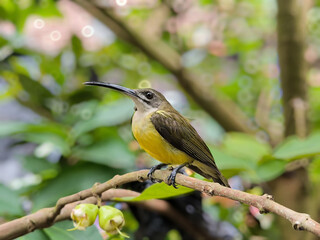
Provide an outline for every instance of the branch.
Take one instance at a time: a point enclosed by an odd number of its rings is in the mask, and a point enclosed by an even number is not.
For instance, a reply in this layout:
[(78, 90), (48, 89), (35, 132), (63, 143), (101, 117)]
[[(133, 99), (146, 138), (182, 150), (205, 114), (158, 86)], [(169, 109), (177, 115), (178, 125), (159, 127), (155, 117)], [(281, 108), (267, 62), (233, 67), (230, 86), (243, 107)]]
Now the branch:
[(280, 69), (281, 85), (283, 93), (283, 102), (285, 122), (285, 136), (296, 134), (298, 129), (297, 128), (299, 122), (306, 122), (307, 116), (306, 107), (302, 113), (303, 120), (296, 118), (294, 111), (294, 98), (299, 99), (305, 106), (307, 101), (306, 76), (306, 63), (304, 58), (306, 31), (305, 15), (309, 3), (297, 0), (278, 0), (278, 15), (277, 19), (278, 23), (277, 28), (278, 44), (278, 48)]
[(151, 58), (157, 61), (175, 76), (182, 87), (193, 99), (227, 131), (237, 131), (250, 133), (253, 132), (248, 126), (250, 125), (250, 121), (240, 109), (231, 100), (217, 99), (207, 87), (203, 86), (197, 76), (192, 75), (188, 70), (184, 69), (181, 65), (181, 57), (177, 52), (162, 41), (155, 39), (150, 36), (146, 37), (143, 33), (138, 32), (136, 29), (132, 29), (129, 25), (119, 19), (110, 12), (96, 6), (88, 0), (73, 0), (78, 4), (108, 27), (121, 39), (130, 43), (142, 51)]
[[(57, 216), (53, 220), (49, 217), (56, 209), (55, 207), (49, 208), (45, 208), (41, 209), (34, 213), (18, 219), (13, 220), (4, 224), (0, 225), (0, 240), (7, 240), (16, 238), (31, 232), (35, 230), (49, 227), (55, 223), (63, 220), (70, 219), (70, 215), (73, 208), (77, 205), (81, 203), (88, 203), (97, 204), (97, 198), (92, 195), (82, 200), (75, 200), (75, 198), (63, 207)], [(104, 201), (110, 200), (111, 198), (122, 197), (135, 197), (140, 194), (133, 191), (121, 189), (110, 189), (101, 194), (101, 199)]]
[[(125, 192), (136, 196), (136, 193), (128, 190), (109, 190), (127, 183), (137, 181), (144, 181), (148, 179), (147, 176), (149, 170), (141, 170), (134, 172), (128, 173), (121, 176), (117, 175), (110, 180), (102, 184), (95, 185), (91, 188), (66, 197), (60, 198), (54, 208), (48, 208), (42, 209), (35, 213), (25, 217), (0, 225), (0, 240), (9, 240), (23, 235), (38, 229), (48, 227), (57, 222), (69, 218), (69, 209), (71, 209), (80, 202), (96, 202), (96, 196), (101, 196), (103, 200), (107, 193), (107, 199), (117, 197), (116, 194)], [(215, 195), (224, 197), (238, 201), (245, 204), (251, 205), (258, 208), (262, 212), (272, 212), (288, 220), (296, 230), (303, 230), (308, 231), (320, 237), (320, 224), (312, 219), (308, 214), (300, 213), (296, 212), (273, 201), (270, 195), (259, 196), (233, 189), (224, 187), (216, 183), (208, 182), (189, 177), (189, 176), (178, 174), (175, 181), (180, 185), (194, 189), (205, 193), (211, 196)], [(161, 181), (166, 181), (172, 171), (166, 170), (156, 170), (153, 177)]]
[[(78, 201), (67, 204), (64, 206), (59, 214), (55, 219), (54, 222), (50, 223), (46, 220), (51, 212), (54, 211), (54, 208), (48, 208), (42, 209), (37, 212), (21, 218), (12, 221), (0, 226), (1, 231), (6, 232), (5, 236), (0, 235), (0, 239), (10, 239), (11, 237), (10, 233), (13, 229), (16, 236), (11, 235), (14, 238), (21, 235), (19, 233), (20, 232), (27, 229), (27, 233), (36, 230), (30, 226), (29, 228), (28, 224), (37, 226), (41, 226), (47, 223), (49, 224), (41, 228), (48, 227), (57, 222), (70, 219), (70, 215), (73, 208), (77, 205), (81, 203), (88, 203), (97, 204), (97, 198), (93, 196), (80, 201)], [(201, 232), (201, 229), (198, 228), (184, 216), (179, 212), (174, 209), (169, 203), (163, 200), (154, 199), (150, 200), (137, 202), (128, 203), (150, 211), (156, 212), (169, 218), (170, 219), (196, 239), (208, 239), (213, 237), (208, 237), (207, 232)], [(134, 191), (122, 189), (110, 189), (102, 193), (101, 198), (102, 201), (107, 201), (111, 200), (115, 198), (130, 197), (136, 197), (140, 195), (140, 193)], [(17, 229), (17, 226), (22, 226), (21, 229)], [(94, 192), (93, 195), (97, 195)], [(26, 234), (25, 232), (22, 235)]]
[[(307, 69), (306, 62), (304, 56), (306, 41), (306, 14), (310, 6), (312, 1), (308, 0), (303, 1), (297, 0), (277, 0), (278, 9), (277, 20), (277, 31), (278, 51), (280, 70), (280, 78), (281, 82), (283, 111), (285, 122), (285, 129), (284, 133), (285, 137), (296, 134), (300, 137), (306, 137), (308, 133), (308, 116), (307, 83), (306, 85)], [(295, 171), (287, 172), (273, 182), (272, 190), (280, 203), (285, 203), (292, 208), (302, 212), (309, 210), (311, 208), (317, 208), (318, 204), (312, 200), (313, 196), (308, 176), (308, 172), (306, 168), (297, 168)], [(304, 234), (298, 234), (294, 233), (286, 226), (284, 221), (280, 220), (279, 225), (281, 229), (281, 238), (295, 240), (309, 238)]]

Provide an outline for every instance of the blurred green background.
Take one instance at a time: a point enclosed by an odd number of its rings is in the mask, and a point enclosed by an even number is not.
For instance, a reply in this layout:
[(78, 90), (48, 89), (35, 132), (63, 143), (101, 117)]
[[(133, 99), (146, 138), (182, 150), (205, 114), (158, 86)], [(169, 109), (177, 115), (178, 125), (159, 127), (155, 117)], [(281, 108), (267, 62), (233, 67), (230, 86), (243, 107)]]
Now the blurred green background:
[[(160, 1), (126, 0), (106, 1), (0, 0), (0, 170), (0, 223), (19, 217), (44, 207), (54, 206), (57, 199), (90, 187), (96, 182), (104, 182), (116, 175), (152, 166), (157, 162), (141, 150), (132, 135), (130, 123), (133, 112), (133, 103), (119, 93), (105, 89), (84, 86), (83, 82), (96, 80), (114, 83), (133, 88), (152, 87), (163, 93), (176, 109), (189, 119), (211, 149), (218, 166), (233, 187), (257, 194), (268, 192), (283, 204), (297, 210), (291, 203), (282, 200), (287, 193), (278, 189), (289, 189), (296, 186), (291, 177), (301, 170), (305, 173), (298, 180), (304, 184), (303, 196), (308, 200), (291, 199), (296, 204), (310, 203), (303, 209), (316, 220), (320, 218), (319, 198), (320, 166), (320, 131), (320, 69), (320, 1), (306, 1), (304, 29), (306, 33), (303, 60), (308, 66), (304, 76), (306, 87), (308, 109), (307, 113), (309, 134), (303, 137), (284, 135), (285, 125), (282, 101), (283, 90), (280, 83), (279, 56), (277, 50), (277, 2), (273, 0), (247, 1), (242, 0), (198, 1)], [(287, 237), (292, 233), (302, 239), (314, 239), (311, 235), (294, 232), (286, 222), (288, 229), (284, 229), (277, 218), (271, 214), (261, 215), (254, 209), (222, 199), (204, 197), (203, 204), (205, 211), (216, 221), (227, 221), (238, 229), (237, 239), (294, 239)], [(210, 111), (196, 99), (190, 88), (209, 95), (245, 127), (245, 131), (230, 131), (223, 121), (213, 118), (215, 109)], [(55, 239), (55, 233), (61, 224), (35, 234), (31, 239)], [(125, 211), (128, 216), (126, 232), (132, 236), (138, 224), (129, 211)], [(192, 85), (184, 86), (176, 66), (190, 73)], [(88, 235), (76, 233), (79, 239), (99, 239), (101, 235)], [(170, 231), (166, 239), (181, 239), (178, 233)], [(153, 49), (161, 53), (163, 58), (154, 56)], [(113, 29), (112, 23), (121, 23), (118, 28)]]

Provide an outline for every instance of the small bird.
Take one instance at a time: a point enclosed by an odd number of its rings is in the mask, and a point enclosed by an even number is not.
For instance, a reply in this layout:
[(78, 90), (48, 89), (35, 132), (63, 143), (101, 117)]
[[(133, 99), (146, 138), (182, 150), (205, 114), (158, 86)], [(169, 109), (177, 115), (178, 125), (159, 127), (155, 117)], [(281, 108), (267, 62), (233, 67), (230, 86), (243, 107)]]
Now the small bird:
[(208, 147), (186, 118), (185, 118), (176, 110), (175, 110), (162, 94), (155, 90), (150, 88), (138, 89), (135, 90), (114, 84), (99, 82), (85, 82), (84, 85), (92, 85), (104, 87), (119, 91), (130, 97), (135, 102), (135, 112), (132, 119), (132, 131), (135, 138), (143, 150), (162, 163), (151, 168), (149, 172), (148, 177), (152, 179), (152, 175), (154, 171), (168, 165), (179, 165), (173, 169), (168, 179), (168, 184), (176, 187), (175, 181), (176, 175), (182, 168), (186, 166), (204, 177), (227, 187), (230, 187), (227, 181), (217, 168), (213, 157)]

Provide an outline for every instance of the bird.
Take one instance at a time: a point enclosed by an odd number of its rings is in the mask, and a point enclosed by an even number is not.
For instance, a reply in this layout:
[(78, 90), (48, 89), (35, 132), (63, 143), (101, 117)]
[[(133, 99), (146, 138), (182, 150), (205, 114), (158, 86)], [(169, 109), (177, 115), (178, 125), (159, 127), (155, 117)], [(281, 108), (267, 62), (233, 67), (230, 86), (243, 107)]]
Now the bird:
[(154, 89), (150, 88), (132, 89), (115, 84), (96, 81), (83, 83), (86, 85), (97, 86), (113, 89), (120, 92), (130, 97), (135, 104), (132, 120), (132, 129), (133, 135), (143, 150), (161, 163), (151, 168), (147, 176), (151, 179), (154, 171), (169, 165), (176, 166), (169, 175), (167, 183), (176, 188), (175, 177), (183, 167), (187, 167), (204, 177), (218, 183), (223, 186), (230, 187), (225, 177), (221, 174), (209, 149), (195, 129), (190, 123), (188, 119), (184, 117), (176, 110), (172, 106), (162, 94)]

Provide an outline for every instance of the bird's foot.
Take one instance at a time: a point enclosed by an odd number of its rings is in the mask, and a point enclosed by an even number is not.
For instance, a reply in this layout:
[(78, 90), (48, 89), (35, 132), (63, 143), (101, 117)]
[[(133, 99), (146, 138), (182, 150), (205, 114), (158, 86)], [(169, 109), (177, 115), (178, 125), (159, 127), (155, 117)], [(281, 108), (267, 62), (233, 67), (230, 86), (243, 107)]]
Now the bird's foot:
[(176, 171), (172, 171), (167, 180), (168, 182), (169, 187), (171, 185), (175, 188), (177, 189), (178, 188), (176, 183), (175, 182), (176, 175), (177, 173)]
[(183, 164), (173, 169), (167, 180), (168, 181), (168, 185), (172, 185), (173, 187), (177, 189), (178, 188), (176, 183), (175, 182), (176, 176), (183, 167), (187, 165), (188, 164)]
[(152, 167), (151, 168), (148, 174), (147, 175), (148, 178), (154, 183), (156, 182), (154, 178), (152, 176), (155, 171), (161, 169), (163, 167), (167, 166), (167, 164), (162, 163)]

